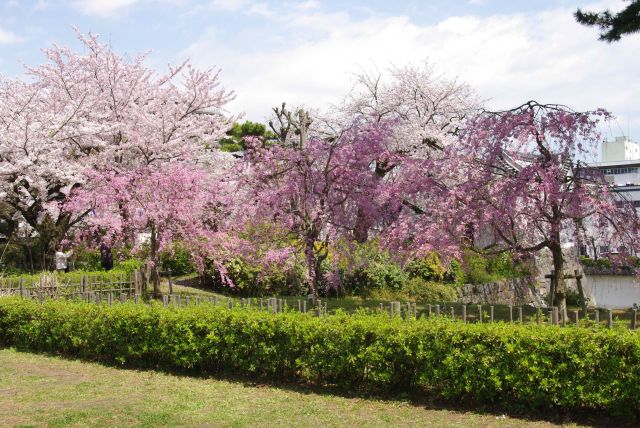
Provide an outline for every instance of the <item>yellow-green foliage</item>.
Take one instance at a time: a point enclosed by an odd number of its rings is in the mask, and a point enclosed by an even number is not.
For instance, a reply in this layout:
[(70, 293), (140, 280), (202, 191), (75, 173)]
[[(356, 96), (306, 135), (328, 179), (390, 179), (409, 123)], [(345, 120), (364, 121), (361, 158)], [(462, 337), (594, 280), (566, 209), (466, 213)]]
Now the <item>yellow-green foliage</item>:
[(222, 373), (333, 385), (364, 391), (413, 391), (426, 396), (488, 404), (497, 403), (525, 408), (597, 409), (635, 415), (640, 408), (640, 339), (635, 331), (494, 323), (468, 324), (437, 318), (409, 321), (362, 313), (348, 315), (341, 313), (320, 318), (294, 312), (277, 315), (250, 309), (229, 309), (204, 305), (167, 309), (157, 305), (118, 304), (110, 306), (49, 300), (43, 304), (15, 298), (0, 299), (0, 346), (57, 353), (126, 366), (187, 370), (203, 373)]

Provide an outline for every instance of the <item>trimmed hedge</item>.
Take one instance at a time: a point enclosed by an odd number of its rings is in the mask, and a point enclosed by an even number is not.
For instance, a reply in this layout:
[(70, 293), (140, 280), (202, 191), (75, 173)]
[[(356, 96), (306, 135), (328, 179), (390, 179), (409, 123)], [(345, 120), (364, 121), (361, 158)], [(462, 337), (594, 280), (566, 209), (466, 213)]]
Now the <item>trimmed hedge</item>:
[(203, 305), (167, 309), (157, 305), (119, 304), (112, 306), (56, 301), (37, 302), (5, 297), (0, 302), (0, 345), (54, 353), (134, 367), (147, 367), (252, 376), (334, 385), (364, 391), (413, 391), (437, 398), (464, 400), (480, 404), (500, 404), (532, 409), (549, 408), (605, 410), (635, 416), (640, 409), (640, 338), (632, 331), (494, 323), (490, 324), (469, 324), (434, 318), (415, 321), (391, 320), (386, 316), (358, 313), (354, 315), (338, 314), (320, 318), (294, 312), (277, 315), (250, 309), (231, 309)]

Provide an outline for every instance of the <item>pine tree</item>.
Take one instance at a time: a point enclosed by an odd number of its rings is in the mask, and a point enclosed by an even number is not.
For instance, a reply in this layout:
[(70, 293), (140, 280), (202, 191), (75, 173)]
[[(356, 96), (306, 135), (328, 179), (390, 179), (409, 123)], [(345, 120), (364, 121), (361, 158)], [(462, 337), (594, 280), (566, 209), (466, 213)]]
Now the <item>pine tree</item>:
[(640, 31), (640, 0), (632, 0), (630, 4), (623, 10), (615, 14), (607, 10), (600, 12), (595, 12), (583, 11), (579, 8), (574, 14), (577, 21), (583, 25), (592, 26), (597, 26), (602, 30), (599, 39), (608, 42), (619, 41), (623, 35)]

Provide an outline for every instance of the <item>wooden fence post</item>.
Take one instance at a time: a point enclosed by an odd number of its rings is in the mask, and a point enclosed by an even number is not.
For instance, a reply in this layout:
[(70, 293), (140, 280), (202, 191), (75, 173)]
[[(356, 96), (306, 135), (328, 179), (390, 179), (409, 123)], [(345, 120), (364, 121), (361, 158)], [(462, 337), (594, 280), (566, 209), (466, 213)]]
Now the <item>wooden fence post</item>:
[(481, 323), (483, 322), (482, 305), (477, 305), (478, 309), (478, 322)]
[(594, 315), (595, 319), (596, 326), (597, 328), (600, 324), (600, 313), (598, 308), (596, 308)]
[(431, 304), (427, 304), (427, 316), (430, 317), (431, 315)]
[(440, 306), (441, 305), (437, 304), (435, 306), (435, 314), (436, 316), (440, 316)]
[(518, 309), (518, 321), (521, 325), (523, 322), (523, 310), (522, 306), (519, 306)]
[(631, 328), (632, 330), (636, 330), (637, 326), (637, 309), (633, 309), (631, 315)]
[(171, 268), (170, 268), (167, 270), (168, 274), (169, 294), (173, 294), (173, 285), (171, 272)]
[(167, 306), (168, 308), (169, 300), (169, 296), (167, 295), (162, 295), (163, 306), (166, 308)]
[(608, 327), (609, 329), (613, 327), (613, 312), (610, 308), (608, 311), (607, 325), (607, 329)]
[(579, 312), (578, 310), (574, 310), (575, 322), (576, 327), (579, 327)]
[(466, 317), (467, 319), (466, 312), (466, 305), (462, 305), (462, 320), (466, 325)]
[(494, 322), (494, 307), (492, 304), (490, 307), (490, 322)]
[(511, 305), (509, 305), (509, 321), (510, 323), (513, 322), (513, 306)]

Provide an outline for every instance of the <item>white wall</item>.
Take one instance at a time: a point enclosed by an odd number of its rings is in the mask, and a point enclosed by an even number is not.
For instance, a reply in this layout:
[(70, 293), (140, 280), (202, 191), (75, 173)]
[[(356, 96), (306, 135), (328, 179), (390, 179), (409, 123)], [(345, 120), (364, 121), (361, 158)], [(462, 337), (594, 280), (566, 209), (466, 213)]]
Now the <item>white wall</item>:
[(591, 297), (592, 302), (598, 307), (613, 309), (631, 308), (635, 302), (640, 306), (640, 281), (636, 276), (608, 275), (587, 275), (584, 286), (586, 295)]
[(603, 142), (601, 146), (601, 152), (602, 162), (610, 162), (630, 160), (640, 159), (640, 145), (628, 139), (629, 138), (624, 136), (622, 137), (616, 137), (614, 141)]

